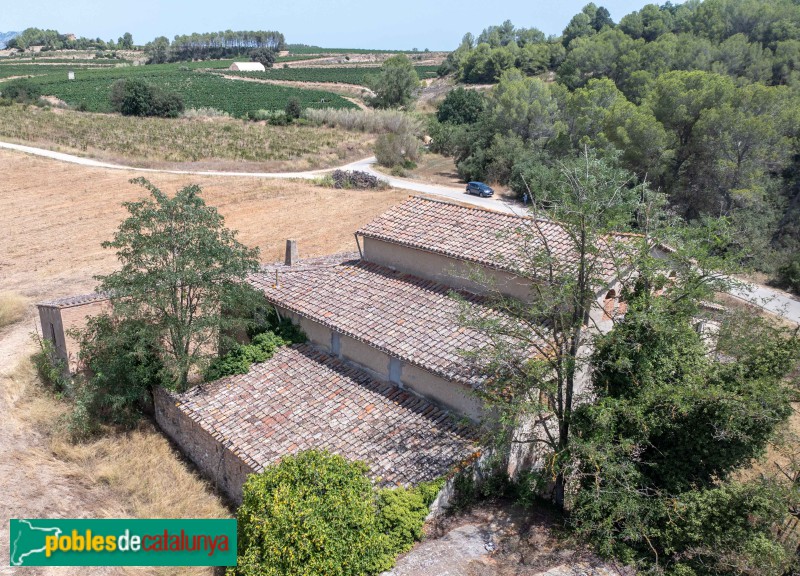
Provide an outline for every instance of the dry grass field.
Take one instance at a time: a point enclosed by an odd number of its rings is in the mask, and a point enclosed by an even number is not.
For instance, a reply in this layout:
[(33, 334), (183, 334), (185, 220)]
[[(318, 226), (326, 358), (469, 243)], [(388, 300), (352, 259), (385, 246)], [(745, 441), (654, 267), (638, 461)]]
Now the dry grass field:
[(139, 167), (194, 170), (251, 171), (276, 172), (313, 170), (341, 165), (372, 155), (373, 135), (326, 127), (293, 125), (280, 127), (228, 118), (200, 118), (167, 120), (81, 112), (56, 108), (46, 109), (14, 105), (0, 108), (0, 135), (2, 139)]
[[(231, 514), (218, 497), (151, 424), (144, 422), (137, 430), (76, 445), (64, 441), (59, 422), (68, 407), (41, 388), (29, 359), (34, 347), (29, 335), (35, 327), (35, 308), (27, 304), (23, 320), (0, 329), (0, 472), (0, 542), (7, 542), (8, 518), (49, 517), (211, 517)], [(0, 292), (14, 293), (28, 302), (91, 291), (95, 284), (93, 276), (114, 270), (114, 254), (100, 247), (126, 215), (121, 202), (142, 197), (147, 191), (128, 182), (135, 172), (88, 168), (0, 150)], [(206, 202), (219, 208), (229, 227), (239, 230), (242, 242), (261, 249), (263, 262), (280, 259), (287, 237), (298, 239), (301, 257), (356, 249), (353, 231), (408, 194), (394, 190), (344, 192), (315, 186), (307, 182), (166, 175), (151, 175), (152, 182), (169, 193), (190, 182), (202, 185)], [(87, 574), (211, 574), (210, 569), (185, 569), (164, 568), (122, 569), (98, 568), (80, 571)], [(69, 569), (27, 569), (24, 574), (70, 574)], [(8, 546), (0, 546), (0, 566), (8, 566)]]
[[(16, 292), (32, 300), (90, 291), (95, 286), (91, 276), (111, 271), (115, 265), (114, 253), (101, 248), (100, 243), (110, 238), (126, 212), (120, 203), (145, 196), (144, 188), (128, 183), (130, 179), (139, 175), (135, 172), (89, 168), (7, 151), (0, 151), (0, 231), (0, 290)], [(314, 186), (311, 182), (267, 180), (245, 177), (236, 178), (149, 174), (148, 178), (165, 192), (172, 193), (189, 182), (201, 185), (207, 203), (219, 209), (229, 227), (240, 231), (240, 240), (248, 245), (260, 247), (262, 261), (280, 260), (287, 237), (298, 239), (301, 257), (356, 249), (353, 232), (383, 210), (407, 197), (407, 193), (393, 190), (347, 192)]]

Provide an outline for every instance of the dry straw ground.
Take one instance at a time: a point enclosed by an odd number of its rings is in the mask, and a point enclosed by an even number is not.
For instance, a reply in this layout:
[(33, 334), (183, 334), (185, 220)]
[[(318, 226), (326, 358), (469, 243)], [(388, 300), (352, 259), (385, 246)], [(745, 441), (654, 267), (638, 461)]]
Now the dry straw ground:
[[(154, 427), (146, 422), (134, 432), (79, 445), (67, 444), (59, 433), (59, 421), (67, 406), (41, 390), (29, 360), (33, 345), (28, 335), (35, 328), (35, 310), (28, 306), (23, 320), (0, 329), (0, 537), (0, 542), (8, 542), (8, 519), (32, 517), (198, 517), (227, 515), (231, 512)], [(14, 292), (29, 302), (89, 291), (94, 287), (93, 275), (110, 272), (115, 266), (115, 255), (99, 247), (102, 241), (109, 238), (126, 213), (120, 203), (142, 197), (146, 190), (127, 182), (137, 173), (83, 167), (0, 150), (0, 291)], [(202, 185), (207, 203), (217, 206), (231, 228), (239, 229), (242, 242), (261, 249), (264, 262), (279, 259), (287, 237), (298, 239), (301, 257), (356, 249), (352, 231), (407, 195), (397, 191), (340, 191), (316, 187), (307, 182), (262, 180), (251, 178), (207, 178), (153, 174), (152, 183), (171, 193), (188, 182)], [(176, 574), (175, 569), (96, 569), (81, 570), (87, 574)], [(25, 574), (70, 574), (68, 569), (31, 569)], [(8, 546), (0, 546), (0, 566), (8, 566)], [(210, 570), (196, 569), (182, 572), (210, 574)]]
[(341, 165), (370, 155), (374, 136), (328, 127), (291, 125), (280, 127), (228, 118), (198, 118), (167, 120), (156, 118), (125, 117), (118, 115), (85, 113), (61, 109), (44, 109), (14, 105), (0, 108), (0, 136), (4, 139), (130, 165), (155, 168), (175, 168), (179, 162), (183, 170), (266, 171), (276, 172), (312, 170)]

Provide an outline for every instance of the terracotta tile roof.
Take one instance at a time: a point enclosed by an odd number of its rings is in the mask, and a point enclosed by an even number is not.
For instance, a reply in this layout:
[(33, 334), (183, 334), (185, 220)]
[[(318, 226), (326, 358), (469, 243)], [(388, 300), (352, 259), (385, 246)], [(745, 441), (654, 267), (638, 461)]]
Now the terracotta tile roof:
[(475, 452), (474, 431), (457, 423), (450, 415), (424, 400), (385, 382), (373, 380), (362, 371), (308, 345), (280, 348), (270, 360), (253, 366), (248, 374), (227, 377), (173, 396), (179, 409), (257, 471), (276, 461), (283, 455), (314, 448), (327, 450), (347, 458), (366, 461), (374, 478), (382, 485), (413, 484), (438, 477)]
[(73, 296), (37, 303), (37, 307), (66, 308), (84, 305), (96, 302), (104, 301), (110, 299), (110, 293), (106, 292), (95, 292), (93, 293)]
[[(460, 352), (489, 344), (487, 336), (458, 325), (459, 304), (451, 295), (452, 289), (436, 282), (425, 280), (365, 261), (353, 260), (338, 266), (279, 271), (277, 286), (273, 275), (266, 274), (250, 279), (253, 285), (262, 289), (270, 302), (367, 344), (394, 357), (411, 363), (449, 380), (473, 386), (479, 385), (481, 379)], [(482, 305), (483, 299), (471, 293), (460, 293), (466, 301), (476, 306)]]
[[(360, 229), (356, 234), (369, 238), (373, 238), (527, 276), (535, 266), (530, 257), (542, 250), (546, 243), (550, 252), (556, 258), (570, 263), (573, 243), (563, 226), (552, 220), (515, 215), (419, 197), (413, 197), (391, 208)], [(614, 234), (614, 240), (621, 241), (637, 236), (628, 234)], [(604, 271), (609, 274), (613, 273), (613, 266), (607, 261), (604, 265)]]

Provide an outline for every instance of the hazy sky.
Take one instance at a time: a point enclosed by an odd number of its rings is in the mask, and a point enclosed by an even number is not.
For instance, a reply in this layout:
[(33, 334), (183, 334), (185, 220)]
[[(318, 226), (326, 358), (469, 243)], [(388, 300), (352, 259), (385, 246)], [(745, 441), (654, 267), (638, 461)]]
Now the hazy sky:
[[(136, 43), (144, 43), (160, 35), (172, 38), (177, 34), (223, 30), (277, 30), (283, 32), (288, 42), (334, 47), (449, 50), (455, 48), (465, 32), (479, 33), (485, 27), (509, 19), (517, 26), (538, 28), (549, 34), (558, 34), (588, 0), (406, 0), (389, 2), (378, 0), (238, 0), (229, 3), (216, 0), (141, 0), (120, 2), (113, 0), (38, 0), (34, 2), (0, 0), (0, 31), (20, 31), (28, 27), (46, 28), (88, 37), (115, 40), (128, 30)], [(615, 21), (646, 4), (647, 0), (596, 0), (595, 4), (607, 7)]]

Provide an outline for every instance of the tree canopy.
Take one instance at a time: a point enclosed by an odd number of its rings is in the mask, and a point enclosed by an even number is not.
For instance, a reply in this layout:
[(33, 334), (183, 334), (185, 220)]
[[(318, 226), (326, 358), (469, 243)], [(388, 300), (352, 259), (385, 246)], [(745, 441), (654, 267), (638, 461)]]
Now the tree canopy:
[[(691, 223), (724, 214), (738, 229), (732, 248), (742, 251), (743, 264), (774, 275), (788, 267), (800, 246), (800, 187), (796, 186), (800, 117), (800, 5), (790, 0), (707, 0), (680, 4), (648, 5), (614, 23), (605, 8), (590, 3), (568, 23), (560, 37), (546, 37), (508, 22), (486, 28), (477, 38), (468, 33), (439, 70), (466, 83), (495, 83), (477, 120), (459, 128), (432, 126), (436, 149), (454, 155), (461, 177), (510, 184), (520, 197), (525, 191), (517, 177), (535, 159), (551, 168), (560, 158), (589, 145), (666, 193), (672, 208)], [(450, 102), (445, 100), (443, 116), (448, 117)]]
[(150, 191), (150, 198), (124, 204), (130, 215), (120, 225), (112, 240), (104, 243), (103, 247), (115, 249), (122, 268), (101, 278), (101, 289), (111, 292), (114, 315), (123, 319), (134, 320), (153, 332), (156, 349), (170, 376), (171, 383), (181, 391), (187, 387), (190, 371), (201, 367), (215, 351), (221, 333), (241, 325), (242, 319), (222, 312), (235, 309), (247, 289), (245, 277), (258, 268), (258, 250), (245, 247), (236, 238), (236, 233), (226, 228), (222, 216), (212, 207), (207, 206), (200, 196), (202, 190), (196, 185), (185, 186), (171, 198), (143, 178), (132, 180)]

